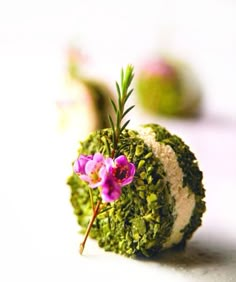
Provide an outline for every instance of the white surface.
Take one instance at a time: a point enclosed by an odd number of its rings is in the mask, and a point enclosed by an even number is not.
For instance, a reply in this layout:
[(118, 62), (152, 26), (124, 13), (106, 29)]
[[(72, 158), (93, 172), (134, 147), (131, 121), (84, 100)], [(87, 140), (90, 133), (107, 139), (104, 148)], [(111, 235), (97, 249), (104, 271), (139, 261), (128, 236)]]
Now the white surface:
[[(0, 281), (82, 281), (86, 276), (97, 281), (127, 281), (135, 277), (136, 281), (152, 279), (164, 281), (236, 281), (236, 236), (235, 207), (236, 185), (235, 166), (236, 152), (235, 95), (236, 89), (234, 67), (236, 63), (235, 51), (236, 33), (235, 13), (236, 5), (234, 1), (178, 1), (125, 1), (126, 10), (120, 1), (114, 4), (110, 1), (98, 1), (96, 5), (91, 1), (61, 1), (57, 4), (53, 1), (0, 1), (0, 128), (1, 132), (0, 149)], [(113, 84), (121, 67), (154, 50), (164, 46), (170, 51), (186, 58), (192, 63), (201, 78), (206, 97), (206, 108), (208, 115), (198, 122), (169, 121), (146, 116), (137, 109), (132, 113), (137, 119), (132, 119), (132, 123), (156, 121), (164, 125), (181, 136), (197, 156), (200, 166), (204, 173), (204, 182), (207, 193), (207, 211), (203, 219), (203, 225), (189, 243), (186, 252), (161, 256), (159, 260), (151, 261), (140, 261), (130, 260), (113, 254), (105, 253), (97, 247), (96, 242), (89, 240), (82, 258), (77, 252), (80, 238), (77, 233), (78, 227), (69, 202), (69, 191), (64, 181), (70, 172), (70, 165), (75, 153), (76, 141), (74, 133), (62, 134), (56, 128), (56, 115), (54, 102), (62, 91), (65, 47), (72, 37), (76, 38), (77, 34), (92, 58), (92, 73), (108, 79)]]

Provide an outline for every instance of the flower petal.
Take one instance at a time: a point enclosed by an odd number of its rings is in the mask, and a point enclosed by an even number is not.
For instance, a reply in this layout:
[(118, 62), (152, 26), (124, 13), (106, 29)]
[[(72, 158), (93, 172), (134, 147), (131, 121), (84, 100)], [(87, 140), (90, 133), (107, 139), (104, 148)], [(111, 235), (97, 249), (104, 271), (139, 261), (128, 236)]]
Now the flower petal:
[(105, 181), (102, 186), (101, 195), (102, 198), (104, 202), (112, 202), (116, 200), (120, 197), (121, 193), (121, 186), (116, 183), (113, 179), (112, 177), (107, 177)]
[(76, 174), (85, 174), (85, 167), (88, 161), (91, 160), (92, 160), (93, 156), (91, 155), (85, 155), (81, 154), (74, 163), (73, 169)]
[(126, 157), (127, 156), (121, 155), (115, 159), (115, 166), (110, 168), (110, 170), (116, 182), (120, 184), (122, 187), (131, 183), (133, 180), (134, 175), (136, 170), (134, 164), (129, 162), (128, 161)]

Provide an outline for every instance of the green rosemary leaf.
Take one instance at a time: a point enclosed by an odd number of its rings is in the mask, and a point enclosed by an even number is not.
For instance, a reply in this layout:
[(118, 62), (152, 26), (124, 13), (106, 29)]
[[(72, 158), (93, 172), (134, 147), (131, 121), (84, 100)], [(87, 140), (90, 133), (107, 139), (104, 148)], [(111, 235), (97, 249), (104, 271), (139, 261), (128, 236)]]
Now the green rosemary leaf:
[(124, 71), (122, 67), (121, 72), (121, 86), (123, 86), (124, 76)]
[(127, 94), (126, 94), (128, 86), (128, 82), (127, 79), (125, 79), (122, 86), (122, 91), (123, 97), (126, 97)]
[(125, 98), (125, 102), (126, 102), (132, 93), (134, 89), (131, 89), (127, 94)]
[(123, 84), (123, 88), (126, 92), (128, 88), (131, 83), (132, 80), (134, 76), (133, 73), (133, 67), (130, 65), (128, 65), (126, 69), (125, 76), (125, 81), (124, 79), (122, 86)]
[(116, 114), (117, 112), (117, 108), (114, 101), (110, 98), (110, 101), (115, 112)]
[(135, 107), (135, 105), (130, 106), (127, 110), (126, 109), (122, 116), (123, 119), (125, 115)]
[(109, 122), (111, 127), (113, 131), (113, 133), (115, 129), (113, 121), (110, 115), (108, 115)]
[(121, 93), (120, 88), (118, 83), (116, 81), (116, 87), (118, 95), (118, 99), (120, 99), (121, 95)]
[(117, 124), (116, 125), (118, 129), (120, 126), (120, 115), (121, 117), (120, 113), (120, 109), (118, 109), (116, 113), (117, 117)]
[(131, 89), (127, 94), (127, 96), (130, 96), (134, 89)]
[(122, 97), (119, 97), (118, 102), (118, 106), (121, 113), (123, 110), (122, 101)]
[(125, 129), (128, 124), (129, 124), (130, 120), (126, 121), (122, 127), (121, 126), (120, 132), (121, 132)]

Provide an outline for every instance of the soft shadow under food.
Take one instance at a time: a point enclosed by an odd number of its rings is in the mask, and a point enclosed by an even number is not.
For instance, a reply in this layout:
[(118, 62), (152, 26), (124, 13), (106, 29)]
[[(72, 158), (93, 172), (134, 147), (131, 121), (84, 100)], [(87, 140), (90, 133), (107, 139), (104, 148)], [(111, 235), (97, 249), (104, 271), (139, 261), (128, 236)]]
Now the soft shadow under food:
[(210, 239), (203, 239), (189, 242), (184, 248), (175, 248), (165, 251), (151, 259), (138, 259), (141, 260), (148, 260), (154, 262), (156, 262), (161, 265), (166, 265), (178, 267), (182, 267), (186, 269), (191, 268), (195, 268), (212, 265), (232, 264), (236, 264), (236, 245), (232, 246), (227, 246), (227, 240), (223, 241), (212, 240)]

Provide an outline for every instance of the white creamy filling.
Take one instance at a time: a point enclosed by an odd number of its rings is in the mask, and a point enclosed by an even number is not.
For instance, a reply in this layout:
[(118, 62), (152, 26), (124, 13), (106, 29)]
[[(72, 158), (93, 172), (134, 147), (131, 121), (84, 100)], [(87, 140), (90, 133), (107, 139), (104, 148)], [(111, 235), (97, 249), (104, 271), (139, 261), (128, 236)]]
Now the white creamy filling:
[(195, 196), (193, 192), (187, 187), (183, 187), (183, 173), (178, 163), (176, 155), (173, 149), (168, 145), (160, 143), (155, 140), (155, 134), (151, 128), (140, 128), (139, 133), (140, 137), (144, 140), (145, 144), (152, 148), (152, 150), (156, 157), (158, 157), (162, 163), (166, 174), (166, 179), (170, 184), (170, 192), (172, 196), (175, 200), (175, 204), (173, 210), (173, 215), (175, 219), (173, 226), (172, 231), (169, 237), (163, 245), (163, 248), (168, 248), (175, 244), (179, 243), (183, 237), (183, 233), (181, 231), (189, 222), (192, 215), (193, 210), (195, 206)]

